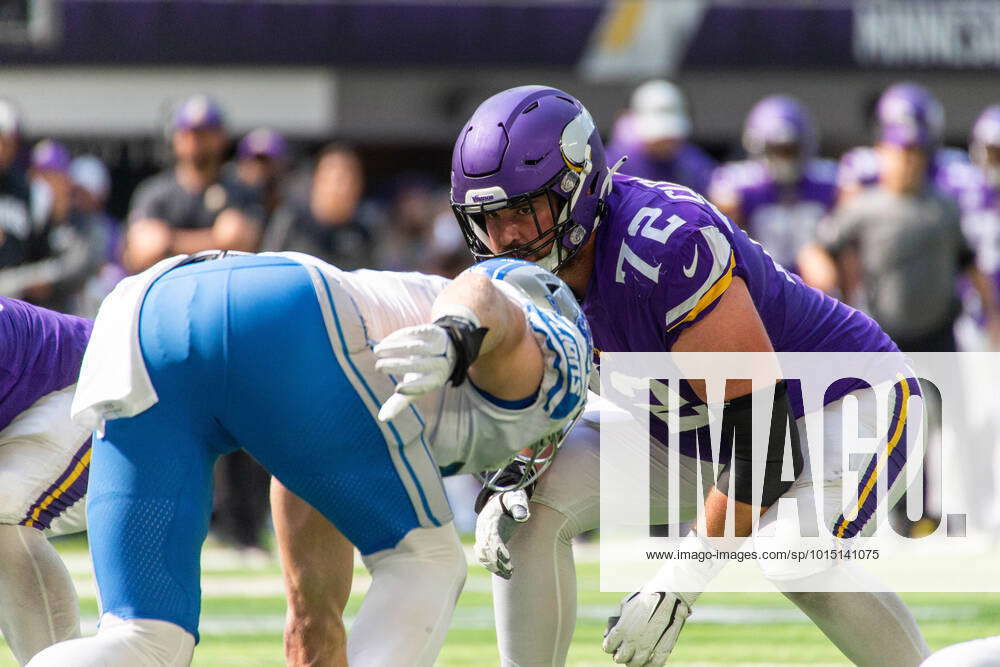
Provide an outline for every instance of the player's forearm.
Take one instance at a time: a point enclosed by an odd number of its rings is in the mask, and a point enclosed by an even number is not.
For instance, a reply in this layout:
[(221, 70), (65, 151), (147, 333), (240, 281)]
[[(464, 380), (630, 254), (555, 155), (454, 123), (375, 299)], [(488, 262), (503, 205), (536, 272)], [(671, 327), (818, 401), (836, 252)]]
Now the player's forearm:
[(480, 325), (488, 329), (476, 361), (469, 367), (469, 378), (481, 389), (502, 400), (519, 400), (529, 397), (540, 385), (543, 372), (543, 356), (537, 341), (530, 333), (522, 307), (506, 295), (486, 276), (466, 273), (452, 282), (436, 299), (432, 313), (434, 319), (444, 314), (460, 314), (463, 308), (475, 315)]
[(485, 276), (467, 273), (453, 280), (439, 295), (435, 300), (432, 311), (432, 319), (448, 314), (461, 314), (465, 308), (472, 312), (478, 320), (479, 325), (487, 329), (486, 335), (479, 350), (479, 359), (483, 359), (495, 352), (501, 352), (523, 336), (526, 326), (523, 311), (508, 298)]

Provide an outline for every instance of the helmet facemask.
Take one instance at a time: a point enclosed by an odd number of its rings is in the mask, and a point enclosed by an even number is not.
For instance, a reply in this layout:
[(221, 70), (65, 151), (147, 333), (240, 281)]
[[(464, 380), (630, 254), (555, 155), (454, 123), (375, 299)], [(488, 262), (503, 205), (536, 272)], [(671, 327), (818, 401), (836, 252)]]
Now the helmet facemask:
[(534, 484), (553, 462), (567, 435), (583, 414), (582, 405), (576, 416), (563, 428), (541, 439), (512, 457), (509, 462), (497, 470), (480, 472), (479, 476), (485, 487), (495, 492), (503, 492), (519, 490)]

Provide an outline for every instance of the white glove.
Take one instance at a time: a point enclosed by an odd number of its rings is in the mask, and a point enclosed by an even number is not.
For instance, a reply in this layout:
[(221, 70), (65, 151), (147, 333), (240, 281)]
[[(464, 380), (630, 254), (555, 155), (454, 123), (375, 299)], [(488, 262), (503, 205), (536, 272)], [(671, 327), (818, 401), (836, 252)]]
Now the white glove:
[(530, 518), (529, 499), (525, 489), (494, 494), (487, 502), (478, 515), (476, 526), (476, 541), (474, 547), (474, 554), (478, 562), (491, 572), (505, 579), (510, 579), (512, 573), (510, 554), (506, 545), (518, 523), (525, 523)]
[(678, 596), (669, 592), (645, 592), (641, 591), (625, 597), (619, 607), (618, 616), (610, 618), (602, 647), (605, 652), (613, 655), (614, 662), (632, 667), (659, 667), (665, 663), (676, 643), (680, 632), (691, 611), (690, 606)]
[(389, 375), (402, 376), (395, 388), (395, 393), (382, 405), (378, 417), (383, 422), (394, 418), (408, 406), (411, 400), (442, 387), (452, 374), (456, 360), (454, 345), (445, 329), (435, 324), (421, 324), (400, 329), (390, 334), (374, 347), (377, 369)]

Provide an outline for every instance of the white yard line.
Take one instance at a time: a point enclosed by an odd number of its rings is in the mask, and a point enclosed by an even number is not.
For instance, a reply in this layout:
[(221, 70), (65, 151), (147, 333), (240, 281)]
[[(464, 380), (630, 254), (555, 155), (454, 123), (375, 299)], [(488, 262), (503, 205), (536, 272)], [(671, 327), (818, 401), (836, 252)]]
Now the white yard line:
[[(706, 605), (697, 608), (691, 618), (690, 623), (707, 623), (720, 625), (810, 623), (809, 619), (798, 609), (784, 609)], [(207, 635), (251, 635), (270, 632), (280, 635), (284, 625), (284, 616), (277, 614), (203, 614), (200, 624), (201, 633)], [(484, 629), (496, 627), (492, 611), (489, 607), (460, 608), (455, 611), (452, 627), (458, 629)], [(958, 620), (975, 618), (980, 610), (974, 606), (955, 606), (951, 607), (912, 607), (913, 615), (919, 620), (949, 619)], [(606, 621), (611, 609), (603, 605), (582, 605), (578, 611), (578, 620), (594, 621), (600, 623)], [(84, 617), (82, 621), (84, 633), (89, 634), (96, 632), (97, 617)], [(347, 615), (345, 619), (348, 626), (352, 623), (354, 615)]]

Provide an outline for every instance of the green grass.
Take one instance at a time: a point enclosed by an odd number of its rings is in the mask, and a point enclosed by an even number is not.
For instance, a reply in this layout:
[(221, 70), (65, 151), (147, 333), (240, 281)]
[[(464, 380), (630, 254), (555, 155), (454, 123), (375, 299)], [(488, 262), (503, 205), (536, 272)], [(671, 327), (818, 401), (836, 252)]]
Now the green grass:
[[(207, 570), (203, 577), (207, 588), (210, 581), (234, 584), (232, 593), (206, 595), (203, 601), (203, 638), (195, 653), (194, 665), (282, 666), (280, 619), (286, 609), (281, 594), (259, 594), (260, 584), (274, 586), (281, 576), (276, 565), (251, 570), (234, 561), (232, 566)], [(755, 664), (791, 665), (847, 664), (843, 657), (813, 625), (807, 622), (726, 623), (698, 621), (697, 612), (684, 630), (670, 665), (716, 665)], [(935, 649), (967, 639), (1000, 634), (1000, 594), (905, 594), (903, 599), (915, 609), (927, 641)], [(470, 568), (469, 582), (456, 611), (456, 623), (449, 633), (438, 664), (451, 667), (464, 667), (498, 664), (487, 573), (478, 568)], [(620, 594), (598, 593), (598, 564), (584, 561), (578, 564), (579, 601), (582, 611), (577, 624), (568, 664), (576, 666), (611, 665), (610, 658), (599, 649), (605, 615), (615, 608)], [(707, 594), (700, 599), (698, 608), (735, 609), (772, 615), (771, 610), (793, 610), (793, 606), (778, 594)], [(97, 608), (84, 559), (86, 542), (78, 538), (56, 543), (60, 551), (70, 556), (74, 577), (83, 584), (82, 613), (86, 621), (96, 618)], [(0, 667), (16, 665), (6, 647), (0, 647)], [(354, 615), (362, 597), (358, 592), (351, 597), (347, 615)], [(240, 592), (239, 582), (246, 581), (246, 595)], [(356, 576), (366, 577), (359, 568)], [(253, 630), (262, 623), (265, 629)]]

